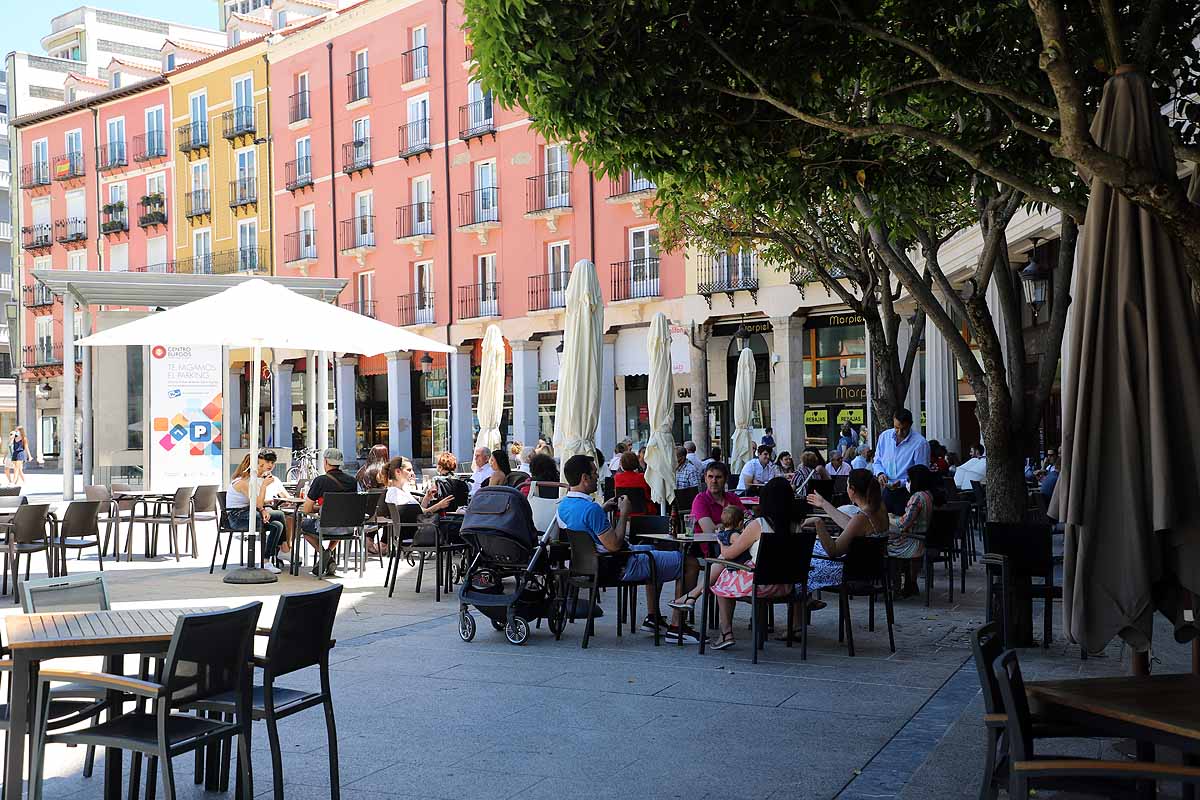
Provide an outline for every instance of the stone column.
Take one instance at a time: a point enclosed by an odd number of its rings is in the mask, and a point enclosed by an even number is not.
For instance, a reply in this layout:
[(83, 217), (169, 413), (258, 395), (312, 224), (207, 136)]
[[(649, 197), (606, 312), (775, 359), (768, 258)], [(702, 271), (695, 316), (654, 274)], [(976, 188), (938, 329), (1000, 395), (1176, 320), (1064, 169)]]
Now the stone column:
[[(914, 428), (919, 432), (925, 435), (925, 427), (921, 423), (922, 390), (921, 381), (923, 366), (919, 357), (914, 361), (904, 405), (912, 412)], [(898, 351), (902, 366), (913, 336), (911, 322), (905, 320), (900, 327), (898, 339)], [(926, 328), (933, 327), (928, 322)]]
[(289, 362), (272, 364), (272, 396), (273, 446), (282, 449), (290, 449), (294, 447), (300, 447), (302, 443), (292, 441), (292, 396), (291, 387), (294, 365)]
[(616, 443), (616, 419), (615, 356), (616, 334), (605, 334), (602, 349), (602, 368), (600, 384), (600, 418), (596, 429), (595, 440), (598, 446), (606, 456), (611, 455)]
[(63, 500), (72, 500), (74, 495), (76, 395), (74, 318), (75, 300), (68, 288), (63, 298), (63, 336), (62, 347), (63, 355), (62, 398), (60, 422), (60, 461), (63, 472)]
[(769, 358), (771, 401), (771, 424), (778, 450), (788, 450), (795, 453), (803, 450), (805, 442), (803, 360), (804, 317), (771, 317), (773, 341)]
[(474, 445), (473, 408), (471, 398), (471, 356), (472, 348), (468, 346), (459, 346), (457, 351), (448, 355), (450, 387), (449, 387), (451, 414), (451, 450), (458, 458), (461, 464), (469, 464)]
[[(304, 447), (311, 450), (317, 447), (317, 383), (316, 377), (318, 366), (318, 358), (316, 352), (309, 352), (305, 360), (305, 400), (306, 412), (305, 416), (306, 422), (305, 426), (306, 440), (303, 444)], [(299, 443), (292, 443), (296, 446), (300, 446)]]
[(389, 449), (393, 455), (402, 455), (411, 458), (413, 451), (412, 424), (411, 372), (412, 354), (407, 352), (391, 352), (387, 354), (388, 425), (389, 435)]
[(959, 411), (957, 369), (956, 360), (947, 340), (935, 325), (927, 321), (925, 332), (925, 352), (927, 427), (925, 434), (927, 438), (937, 440), (949, 450), (962, 454), (959, 430)]
[[(84, 487), (94, 483), (93, 420), (94, 414), (92, 376), (92, 348), (84, 347), (82, 353), (82, 372), (80, 385), (81, 427), (81, 467)], [(82, 315), (81, 332), (85, 337), (91, 334), (91, 314), (89, 306), (81, 304)]]
[(36, 413), (36, 390), (39, 382), (34, 381), (22, 381), (19, 387), (21, 395), (20, 424), (25, 430), (28, 443), (28, 454), (30, 459), (36, 460), (38, 456), (38, 438), (40, 433)]
[[(243, 402), (242, 393), (242, 383), (241, 379), (244, 369), (244, 364), (230, 365), (229, 372), (229, 388), (228, 395), (225, 399), (226, 415), (226, 423), (223, 438), (226, 449), (232, 450), (241, 448), (242, 426), (241, 420)], [(147, 376), (147, 392), (149, 390)]]
[(329, 447), (329, 351), (320, 351), (317, 355), (317, 389), (316, 394), (318, 399), (317, 414), (317, 449), (323, 451)]
[(343, 356), (336, 359), (337, 378), (335, 402), (336, 406), (335, 436), (337, 445), (347, 462), (357, 459), (356, 434), (356, 388), (355, 369), (357, 365), (357, 358), (352, 356)]
[(539, 438), (538, 398), (540, 342), (525, 340), (514, 340), (510, 342), (512, 350), (513, 364), (513, 436), (515, 440), (522, 442), (525, 447), (533, 447)]

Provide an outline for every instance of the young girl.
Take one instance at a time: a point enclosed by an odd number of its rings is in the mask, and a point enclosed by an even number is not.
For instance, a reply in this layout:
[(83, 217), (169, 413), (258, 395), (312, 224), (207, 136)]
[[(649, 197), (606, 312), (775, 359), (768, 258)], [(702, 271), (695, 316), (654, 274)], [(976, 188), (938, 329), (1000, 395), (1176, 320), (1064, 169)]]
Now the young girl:
[(15, 475), (9, 481), (21, 486), (24, 482), (24, 463), (29, 458), (28, 449), (28, 441), (23, 427), (19, 426), (12, 432), (10, 440), (10, 464)]
[[(726, 554), (733, 546), (733, 539), (741, 533), (745, 520), (744, 508), (730, 504), (724, 507), (721, 514), (720, 526), (715, 532), (721, 547), (720, 558), (726, 558)], [(703, 584), (698, 583), (695, 588), (683, 596), (668, 604), (671, 608), (685, 610), (693, 609), (696, 601), (701, 597)], [(711, 564), (709, 568), (709, 586), (714, 585), (726, 567), (719, 564)], [(744, 552), (728, 559), (744, 565), (750, 558), (749, 552)]]

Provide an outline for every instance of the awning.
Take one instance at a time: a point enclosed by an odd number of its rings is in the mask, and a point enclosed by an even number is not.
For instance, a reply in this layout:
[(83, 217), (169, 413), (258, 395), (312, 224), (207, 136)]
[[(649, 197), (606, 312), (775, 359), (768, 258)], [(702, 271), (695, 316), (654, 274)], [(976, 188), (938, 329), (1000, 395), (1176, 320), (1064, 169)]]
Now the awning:
[(649, 375), (648, 327), (631, 328), (618, 331), (615, 349), (615, 374), (622, 376)]
[(257, 278), (279, 285), (306, 296), (328, 302), (334, 302), (347, 283), (346, 279), (269, 276), (246, 274), (221, 275), (136, 272), (105, 272), (51, 269), (31, 271), (32, 276), (47, 287), (55, 296), (63, 297), (69, 284), (73, 293), (85, 304), (161, 308), (175, 307), (210, 296), (250, 279)]
[(560, 355), (556, 349), (562, 341), (562, 335), (545, 336), (541, 341), (539, 349), (539, 382), (550, 382), (557, 381), (559, 376), (559, 363)]

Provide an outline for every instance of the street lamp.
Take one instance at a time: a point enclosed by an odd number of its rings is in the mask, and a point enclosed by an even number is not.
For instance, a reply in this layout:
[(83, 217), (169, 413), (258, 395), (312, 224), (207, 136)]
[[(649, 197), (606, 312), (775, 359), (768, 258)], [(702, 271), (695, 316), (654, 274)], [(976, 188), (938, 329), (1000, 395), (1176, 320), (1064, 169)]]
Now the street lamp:
[(432, 369), (434, 361), (428, 352), (425, 352), (419, 361), (419, 369), (421, 373), (428, 374)]
[(1019, 273), (1025, 299), (1033, 311), (1034, 318), (1036, 319), (1041, 308), (1046, 301), (1050, 282), (1050, 269), (1042, 265), (1037, 258), (1038, 237), (1031, 237), (1033, 244), (1028, 263)]
[(565, 331), (563, 336), (560, 340), (555, 349), (558, 358), (560, 362), (565, 349)]
[(737, 342), (739, 352), (745, 348), (750, 335), (744, 324), (744, 320), (741, 320), (734, 334), (735, 339)]

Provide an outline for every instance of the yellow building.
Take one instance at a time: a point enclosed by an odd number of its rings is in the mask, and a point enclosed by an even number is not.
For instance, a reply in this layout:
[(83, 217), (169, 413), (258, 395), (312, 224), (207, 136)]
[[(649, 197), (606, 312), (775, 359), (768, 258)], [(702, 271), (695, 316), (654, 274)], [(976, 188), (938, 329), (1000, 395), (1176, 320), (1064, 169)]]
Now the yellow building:
[(168, 73), (172, 102), (173, 145), (176, 162), (174, 233), (176, 271), (224, 274), (238, 272), (273, 273), (270, 180), (268, 73), (265, 39), (251, 40)]

